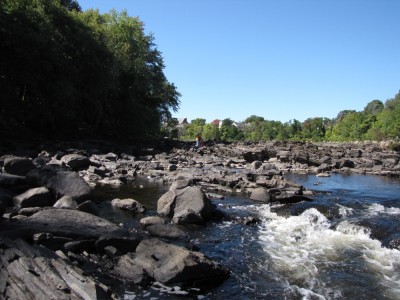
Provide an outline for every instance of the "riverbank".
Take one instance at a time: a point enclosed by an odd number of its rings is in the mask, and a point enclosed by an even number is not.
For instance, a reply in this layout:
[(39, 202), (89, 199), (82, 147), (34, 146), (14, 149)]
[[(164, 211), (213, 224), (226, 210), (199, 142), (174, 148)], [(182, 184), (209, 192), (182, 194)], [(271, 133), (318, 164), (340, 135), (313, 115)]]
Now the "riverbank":
[[(229, 277), (229, 270), (199, 253), (194, 245), (185, 245), (186, 233), (178, 229), (187, 226), (203, 226), (209, 222), (219, 222), (229, 217), (220, 212), (212, 203), (212, 199), (227, 193), (244, 195), (256, 203), (279, 203), (288, 204), (303, 201), (312, 201), (313, 192), (287, 179), (285, 173), (310, 173), (327, 177), (331, 172), (358, 173), (391, 176), (399, 176), (399, 153), (373, 143), (353, 144), (319, 144), (279, 142), (248, 144), (231, 144), (213, 143), (199, 149), (194, 148), (192, 144), (165, 140), (152, 145), (140, 146), (118, 145), (97, 141), (81, 143), (54, 143), (31, 146), (19, 144), (2, 145), (0, 163), (2, 170), (0, 177), (2, 212), (2, 259), (2, 295), (20, 296), (24, 295), (30, 299), (44, 295), (84, 298), (89, 291), (92, 299), (105, 297), (119, 298), (118, 282), (129, 282), (133, 284), (144, 285), (157, 281), (162, 283), (209, 288), (210, 282), (219, 283)], [(157, 202), (157, 216), (143, 218), (140, 227), (127, 230), (99, 217), (99, 205), (93, 197), (92, 188), (97, 185), (119, 186), (135, 181), (136, 176), (144, 176), (150, 181), (163, 182), (169, 189)], [(144, 209), (135, 199), (113, 199), (112, 203), (115, 208), (135, 214)], [(243, 222), (250, 225), (258, 220), (246, 218)], [(53, 270), (51, 278), (39, 270)], [(170, 265), (164, 263), (164, 259), (170, 260)], [(68, 270), (65, 275), (61, 270)]]

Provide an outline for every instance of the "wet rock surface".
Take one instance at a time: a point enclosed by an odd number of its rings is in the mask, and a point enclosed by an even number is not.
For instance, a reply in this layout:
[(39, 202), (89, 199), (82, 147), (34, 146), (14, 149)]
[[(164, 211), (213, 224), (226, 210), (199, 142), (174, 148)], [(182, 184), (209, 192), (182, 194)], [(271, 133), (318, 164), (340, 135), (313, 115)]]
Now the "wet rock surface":
[[(21, 299), (118, 299), (119, 284), (147, 285), (155, 281), (190, 286), (209, 286), (229, 278), (229, 270), (201, 253), (184, 247), (182, 243), (190, 239), (190, 231), (184, 226), (203, 226), (208, 223), (230, 218), (217, 209), (212, 202), (222, 200), (225, 194), (240, 194), (257, 203), (280, 203), (285, 204), (312, 201), (313, 193), (284, 177), (288, 172), (313, 174), (326, 177), (333, 172), (372, 174), (386, 176), (400, 176), (400, 154), (377, 143), (312, 143), (292, 142), (238, 143), (233, 144), (211, 143), (199, 149), (194, 148), (192, 143), (165, 140), (151, 147), (108, 144), (104, 142), (68, 143), (54, 143), (37, 146), (1, 148), (0, 159), (0, 213), (2, 217), (0, 224), (0, 298)], [(157, 216), (144, 216), (138, 227), (128, 230), (101, 217), (101, 209), (91, 191), (97, 185), (118, 187), (135, 181), (138, 176), (145, 177), (151, 182), (159, 182), (171, 187), (160, 199), (155, 199)], [(132, 198), (110, 200), (110, 206), (130, 214), (144, 214), (146, 207)], [(248, 225), (256, 224), (258, 219), (244, 215), (238, 222)], [(394, 233), (384, 243), (398, 247), (398, 234)]]

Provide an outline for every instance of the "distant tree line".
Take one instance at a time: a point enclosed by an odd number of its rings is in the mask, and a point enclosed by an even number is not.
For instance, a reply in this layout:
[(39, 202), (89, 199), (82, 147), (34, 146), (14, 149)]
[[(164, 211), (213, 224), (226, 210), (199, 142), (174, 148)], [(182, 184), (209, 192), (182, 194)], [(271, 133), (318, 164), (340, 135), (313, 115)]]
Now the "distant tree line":
[(126, 12), (118, 13), (114, 11), (102, 14), (97, 10), (82, 11), (77, 0), (1, 0), (0, 5), (0, 133), (27, 131), (51, 135), (98, 135), (104, 137), (145, 137), (160, 134), (162, 121), (171, 119), (171, 111), (176, 111), (179, 107), (179, 94), (175, 86), (167, 80), (163, 72), (164, 66), (163, 59), (154, 42), (153, 35), (145, 35), (143, 23), (137, 18), (128, 16)]
[(213, 123), (206, 123), (205, 119), (197, 118), (190, 123), (171, 132), (178, 138), (184, 140), (193, 140), (196, 134), (201, 134), (204, 140), (211, 140), (236, 141), (242, 140), (249, 141), (288, 140), (303, 141), (339, 141), (388, 140), (386, 139), (397, 140), (400, 138), (400, 91), (393, 99), (389, 99), (384, 103), (379, 100), (374, 100), (367, 104), (363, 111), (348, 110), (344, 110), (339, 113), (336, 118), (332, 119), (320, 117), (309, 118), (302, 122), (295, 119), (285, 123), (278, 121), (265, 120), (263, 117), (253, 115), (247, 118), (244, 122), (237, 124), (229, 118), (222, 121), (221, 125)]

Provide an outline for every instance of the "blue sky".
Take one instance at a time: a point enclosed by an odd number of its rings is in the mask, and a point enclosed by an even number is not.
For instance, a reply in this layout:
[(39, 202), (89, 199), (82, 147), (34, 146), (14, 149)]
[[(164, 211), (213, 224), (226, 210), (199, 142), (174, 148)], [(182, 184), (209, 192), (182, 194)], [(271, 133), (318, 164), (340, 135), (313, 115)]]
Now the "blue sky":
[(400, 1), (396, 0), (194, 0), (78, 0), (83, 10), (96, 7), (102, 14), (113, 8), (118, 11), (127, 10), (130, 16), (138, 16), (145, 25), (145, 32), (153, 34), (158, 48), (162, 53), (166, 67), (164, 71), (169, 81), (174, 83), (182, 95), (180, 108), (175, 117), (187, 117), (189, 121), (196, 118), (203, 118), (207, 121), (229, 118), (235, 121), (242, 121), (253, 114), (267, 119), (285, 122), (294, 119), (301, 121), (311, 117), (335, 118), (341, 110), (352, 109), (360, 112), (370, 101), (378, 99), (384, 102), (400, 91)]

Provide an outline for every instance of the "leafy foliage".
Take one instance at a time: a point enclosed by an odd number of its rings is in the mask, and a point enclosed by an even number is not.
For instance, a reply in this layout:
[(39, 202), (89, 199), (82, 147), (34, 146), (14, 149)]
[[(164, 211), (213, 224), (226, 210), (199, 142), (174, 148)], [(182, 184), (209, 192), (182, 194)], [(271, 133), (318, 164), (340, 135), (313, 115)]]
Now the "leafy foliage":
[(340, 112), (335, 119), (323, 118), (321, 117), (309, 118), (302, 122), (295, 119), (285, 123), (277, 121), (266, 120), (262, 117), (254, 115), (250, 116), (241, 124), (237, 124), (230, 119), (224, 119), (221, 128), (212, 123), (206, 124), (204, 119), (196, 119), (185, 128), (185, 134), (180, 138), (194, 140), (196, 133), (202, 133), (204, 139), (216, 139), (226, 141), (235, 141), (239, 140), (254, 141), (283, 140), (333, 141), (379, 140), (389, 139), (396, 140), (393, 145), (399, 145), (398, 140), (400, 136), (400, 93), (392, 99), (387, 100), (385, 105), (379, 100), (374, 100), (367, 104), (363, 111), (358, 112), (354, 110), (344, 110)]
[(78, 3), (74, 0), (3, 0), (0, 5), (0, 91), (2, 96), (0, 100), (0, 125), (5, 130), (24, 130), (28, 129), (45, 134), (76, 134), (139, 137), (159, 134), (161, 120), (172, 118), (170, 110), (176, 111), (179, 106), (179, 94), (175, 86), (167, 80), (163, 72), (164, 64), (160, 53), (156, 47), (153, 36), (145, 34), (143, 25), (138, 18), (129, 17), (126, 12), (118, 13), (114, 11), (104, 14), (94, 10), (82, 12)]

